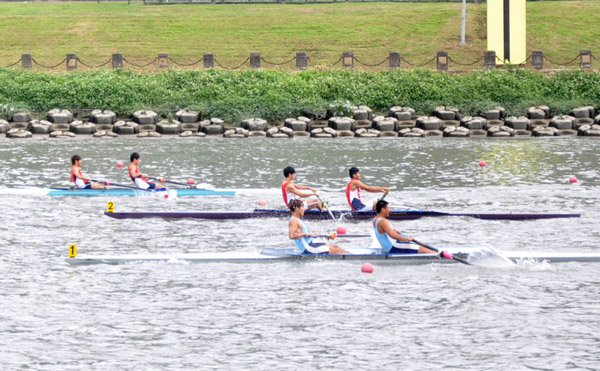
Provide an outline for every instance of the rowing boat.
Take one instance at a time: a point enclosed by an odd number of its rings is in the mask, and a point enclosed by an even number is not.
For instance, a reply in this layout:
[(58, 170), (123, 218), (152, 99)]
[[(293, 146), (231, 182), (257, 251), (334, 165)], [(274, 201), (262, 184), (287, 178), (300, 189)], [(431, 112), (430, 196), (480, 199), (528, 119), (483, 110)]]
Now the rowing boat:
[[(154, 217), (163, 218), (171, 218), (224, 219), (242, 219), (276, 217), (285, 218), (289, 218), (291, 215), (290, 211), (285, 209), (255, 209), (252, 211), (177, 211), (173, 212), (163, 211), (113, 212), (104, 212), (107, 216), (118, 219), (129, 219), (150, 218)], [(551, 213), (547, 214), (533, 213), (460, 213), (442, 212), (431, 210), (396, 209), (390, 212), (389, 220), (412, 220), (427, 217), (461, 216), (489, 220), (526, 220), (560, 218), (578, 218), (581, 214), (563, 214)], [(369, 219), (373, 219), (376, 215), (375, 211), (369, 211), (331, 210), (331, 212), (336, 218), (345, 220), (352, 219), (362, 220)], [(307, 210), (304, 214), (304, 219), (321, 220), (330, 219), (331, 215), (327, 211), (311, 210)]]
[[(85, 197), (112, 196), (151, 196), (168, 194), (164, 191), (146, 190), (127, 188), (91, 189), (64, 188), (0, 188), (0, 195), (35, 196), (81, 196)], [(200, 188), (169, 188), (169, 194), (180, 197), (193, 196), (205, 196), (236, 195), (243, 194), (247, 195), (264, 194), (269, 194), (280, 191), (276, 189), (222, 189)]]
[[(348, 250), (353, 254), (325, 255), (301, 255), (294, 249), (266, 249), (256, 252), (191, 253), (181, 254), (112, 255), (86, 255), (66, 258), (66, 262), (72, 265), (97, 264), (119, 264), (141, 262), (171, 262), (175, 263), (184, 262), (209, 263), (263, 263), (287, 261), (357, 261), (361, 262), (368, 261), (376, 261), (380, 263), (401, 264), (408, 265), (434, 263), (455, 263), (454, 260), (440, 258), (439, 254), (381, 254), (378, 248), (352, 248)], [(544, 261), (556, 263), (561, 262), (600, 262), (600, 253), (537, 252), (527, 251), (506, 251), (502, 254), (514, 262), (524, 261)], [(482, 250), (477, 248), (461, 247), (439, 248), (463, 259), (468, 259), (470, 255)]]

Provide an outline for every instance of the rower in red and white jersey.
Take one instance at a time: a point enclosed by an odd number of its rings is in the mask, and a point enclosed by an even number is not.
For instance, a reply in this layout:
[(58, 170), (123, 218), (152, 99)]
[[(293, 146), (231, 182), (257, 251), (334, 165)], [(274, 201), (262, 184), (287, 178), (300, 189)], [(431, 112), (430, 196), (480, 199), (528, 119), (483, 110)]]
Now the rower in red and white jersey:
[(79, 189), (104, 189), (104, 185), (100, 183), (92, 182), (90, 178), (84, 176), (81, 171), (82, 158), (78, 155), (73, 155), (71, 158), (72, 165), (70, 179)]
[[(294, 168), (289, 166), (283, 169), (283, 173), (285, 178), (282, 182), (282, 188), (283, 198), (287, 208), (289, 208), (290, 201), (299, 198), (306, 198), (312, 196), (318, 196), (318, 192), (315, 188), (294, 183), (296, 176), (296, 172)], [(305, 209), (318, 208), (319, 210), (323, 210), (323, 204), (317, 199), (311, 198), (309, 199), (300, 200), (304, 203)]]
[(372, 202), (363, 203), (360, 196), (361, 189), (368, 192), (375, 193), (379, 192), (386, 193), (389, 191), (389, 187), (371, 186), (365, 184), (360, 181), (361, 177), (359, 169), (355, 167), (349, 168), (349, 175), (351, 179), (347, 186), (346, 191), (347, 200), (350, 206), (353, 211), (368, 211), (375, 210), (377, 200), (373, 200)]
[(139, 153), (133, 152), (130, 157), (130, 163), (128, 166), (128, 172), (131, 179), (139, 189), (153, 189), (168, 188), (160, 183), (148, 181), (148, 174), (143, 174), (139, 169), (139, 165), (141, 161)]

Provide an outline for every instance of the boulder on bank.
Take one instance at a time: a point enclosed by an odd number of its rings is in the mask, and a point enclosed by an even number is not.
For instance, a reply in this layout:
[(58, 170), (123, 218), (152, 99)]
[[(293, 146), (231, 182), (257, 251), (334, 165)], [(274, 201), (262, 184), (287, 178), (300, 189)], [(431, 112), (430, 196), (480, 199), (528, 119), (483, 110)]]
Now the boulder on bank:
[(523, 116), (515, 117), (517, 116), (512, 116), (505, 119), (505, 125), (516, 130), (529, 130), (530, 128), (530, 121), (527, 117)]
[(355, 120), (354, 125), (354, 131), (358, 130), (359, 129), (368, 129), (372, 128), (373, 124), (372, 121), (368, 120)]
[(354, 133), (356, 137), (363, 137), (367, 138), (374, 137), (380, 137), (381, 135), (379, 131), (375, 129), (359, 128)]
[(72, 122), (73, 120), (73, 115), (70, 111), (66, 110), (56, 109), (52, 109), (54, 110), (50, 110), (47, 114), (48, 121), (52, 123), (59, 124), (68, 124)]
[(416, 128), (406, 128), (399, 130), (398, 134), (402, 137), (424, 137), (425, 135), (425, 130), (418, 128), (414, 127)]
[(170, 122), (166, 120), (162, 120), (156, 125), (158, 133), (159, 133), (167, 135), (176, 135), (180, 133), (181, 131), (181, 125), (179, 121), (175, 120), (174, 121)]
[(7, 121), (0, 119), (0, 133), (6, 133), (9, 129), (10, 131), (10, 126)]
[(151, 110), (139, 110), (134, 112), (132, 116), (132, 120), (136, 123), (143, 125), (148, 124), (156, 124), (158, 120), (158, 114), (155, 112)]
[(268, 129), (266, 133), (266, 136), (270, 138), (288, 138), (293, 137), (294, 133), (294, 132), (291, 128), (283, 126), (284, 127), (273, 127)]
[(537, 126), (533, 127), (532, 132), (533, 136), (538, 137), (544, 137), (557, 136), (559, 132), (558, 128), (547, 126), (549, 127), (540, 126)]
[(49, 134), (51, 130), (52, 126), (52, 125), (49, 121), (43, 120), (31, 120), (28, 125), (26, 130), (30, 131), (33, 134)]
[(237, 127), (239, 128), (234, 128), (228, 129), (224, 132), (223, 137), (228, 138), (244, 138), (248, 137), (250, 132), (247, 130), (243, 128)]
[(490, 127), (488, 130), (488, 135), (492, 137), (509, 137), (514, 136), (514, 129), (511, 128), (507, 126), (503, 126), (495, 125), (497, 126)]
[(94, 138), (115, 138), (119, 136), (119, 135), (111, 131), (103, 130), (98, 130), (100, 131), (96, 131), (93, 135)]
[(494, 107), (494, 108), (487, 111), (485, 115), (486, 120), (502, 120), (506, 118), (506, 112), (505, 108), (501, 107)]
[(373, 112), (371, 108), (367, 106), (363, 105), (359, 105), (361, 106), (356, 107), (353, 112), (353, 119), (356, 120), (372, 120), (373, 116)]
[(417, 128), (419, 128), (426, 131), (429, 130), (439, 130), (443, 127), (443, 122), (440, 118), (431, 116), (421, 116), (417, 118), (416, 123)]
[(182, 124), (189, 123), (194, 123), (198, 122), (199, 118), (199, 113), (196, 111), (184, 109), (183, 109), (176, 112), (176, 116), (178, 121)]
[(331, 117), (328, 123), (329, 127), (337, 131), (348, 130), (346, 131), (353, 130), (354, 130), (354, 126), (355, 120), (349, 117)]
[(117, 117), (114, 111), (109, 110), (105, 110), (97, 109), (92, 111), (90, 115), (91, 121), (97, 125), (111, 125), (117, 121)]
[(484, 128), (486, 124), (487, 120), (481, 117), (464, 116), (460, 121), (460, 125), (470, 130), (479, 130), (484, 129)]
[(527, 117), (530, 119), (546, 119), (550, 117), (550, 108), (547, 106), (536, 106), (534, 107), (529, 107), (527, 113)]
[(137, 123), (130, 121), (124, 121), (120, 120), (122, 121), (117, 121), (113, 126), (113, 131), (118, 134), (121, 135), (131, 135), (139, 133), (139, 126)]
[(389, 109), (388, 114), (389, 117), (393, 117), (397, 119), (399, 121), (408, 121), (413, 120), (417, 118), (416, 114), (416, 110), (410, 107), (408, 107), (394, 106)]
[(331, 128), (327, 127), (325, 128), (317, 128), (312, 130), (311, 133), (311, 137), (318, 138), (333, 138), (337, 137), (337, 131)]
[(32, 137), (32, 133), (30, 131), (22, 129), (11, 129), (6, 132), (6, 137), (9, 138), (19, 139), (30, 138)]
[(142, 138), (157, 138), (162, 136), (163, 135), (155, 131), (140, 131), (137, 137)]
[(49, 137), (51, 138), (64, 139), (72, 138), (76, 137), (76, 134), (72, 132), (68, 131), (63, 131), (57, 130), (59, 131), (54, 131), (50, 133)]
[(569, 115), (574, 117), (577, 118), (590, 118), (594, 117), (595, 112), (595, 108), (592, 106), (586, 106), (582, 107), (579, 107), (575, 108), (570, 111)]
[(596, 124), (592, 125), (585, 125), (580, 127), (579, 130), (579, 134), (583, 136), (590, 136), (599, 137), (600, 135), (600, 125)]
[(382, 132), (396, 132), (398, 129), (398, 119), (394, 117), (377, 116), (373, 118), (373, 128)]
[(555, 128), (559, 130), (572, 129), (574, 128), (575, 120), (575, 118), (571, 116), (565, 115), (559, 115), (561, 116), (556, 116), (550, 120), (550, 126)]
[(261, 118), (250, 118), (242, 120), (241, 124), (241, 128), (242, 128), (248, 131), (261, 131), (266, 132), (267, 128), (268, 130), (268, 125), (267, 121)]
[(224, 126), (224, 121), (219, 118), (212, 118), (209, 120), (204, 120), (199, 123), (198, 131), (206, 134), (207, 135), (223, 135), (225, 131)]
[(309, 129), (310, 123), (310, 119), (306, 118), (307, 117), (299, 116), (301, 117), (293, 118), (287, 118), (284, 122), (284, 126), (292, 130), (293, 131), (308, 131)]
[(12, 114), (10, 120), (14, 122), (28, 122), (32, 120), (31, 114), (28, 112), (16, 112)]
[(469, 137), (470, 135), (470, 131), (468, 128), (461, 126), (447, 126), (443, 131), (443, 135), (446, 137)]
[(90, 122), (84, 122), (77, 120), (73, 121), (70, 125), (70, 131), (76, 134), (85, 134), (90, 135), (96, 132), (96, 125)]
[(433, 116), (437, 117), (442, 120), (456, 120), (460, 119), (459, 115), (460, 113), (458, 109), (454, 107), (440, 106), (435, 108), (433, 112)]

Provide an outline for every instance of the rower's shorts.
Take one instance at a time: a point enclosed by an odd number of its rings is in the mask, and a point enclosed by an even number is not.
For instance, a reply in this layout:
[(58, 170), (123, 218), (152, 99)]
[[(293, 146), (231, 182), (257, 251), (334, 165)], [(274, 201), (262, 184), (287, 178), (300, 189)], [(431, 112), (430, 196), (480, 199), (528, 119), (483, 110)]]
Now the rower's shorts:
[(411, 242), (405, 241), (396, 241), (391, 249), (387, 254), (415, 254), (419, 253), (419, 246)]
[(91, 189), (91, 182), (85, 182), (80, 178), (76, 178), (75, 183), (78, 189)]
[(310, 242), (307, 247), (303, 254), (308, 255), (322, 255), (329, 254), (329, 247), (326, 243), (318, 242)]
[(147, 182), (143, 179), (138, 177), (134, 179), (134, 182), (138, 188), (143, 189), (155, 189), (156, 187), (156, 183), (152, 182)]
[(354, 198), (352, 201), (352, 206), (355, 211), (371, 211), (372, 209), (372, 202), (371, 205), (366, 205), (361, 202), (358, 198)]

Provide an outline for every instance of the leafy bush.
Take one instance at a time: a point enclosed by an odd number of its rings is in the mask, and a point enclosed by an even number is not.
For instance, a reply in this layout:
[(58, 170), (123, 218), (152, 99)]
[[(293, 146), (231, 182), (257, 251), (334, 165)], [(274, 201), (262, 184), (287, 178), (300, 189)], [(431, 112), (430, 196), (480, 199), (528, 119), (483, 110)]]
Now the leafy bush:
[[(449, 105), (461, 108), (465, 114), (480, 114), (497, 105), (505, 107), (510, 114), (524, 114), (528, 106), (544, 104), (550, 106), (554, 113), (565, 113), (575, 106), (588, 105), (600, 106), (600, 72), (568, 71), (549, 74), (520, 69), (483, 71), (452, 75), (423, 70), (397, 70), (381, 72), (338, 70), (315, 70), (292, 73), (270, 70), (249, 70), (234, 72), (216, 70), (170, 71), (153, 74), (116, 70), (104, 70), (82, 73), (47, 74), (4, 68), (0, 68), (0, 107), (15, 107), (44, 112), (53, 108), (64, 108), (74, 110), (99, 109), (111, 109), (121, 116), (128, 116), (137, 109), (154, 109), (164, 118), (181, 108), (196, 109), (204, 117), (220, 117), (231, 122), (237, 122), (246, 117), (261, 117), (271, 122), (281, 121), (287, 117), (303, 115), (322, 117), (329, 108), (349, 115), (352, 105), (366, 105), (379, 112), (386, 112), (393, 105), (414, 107), (420, 114), (429, 114), (436, 105)], [(8, 108), (1, 108), (0, 114), (7, 114)]]

